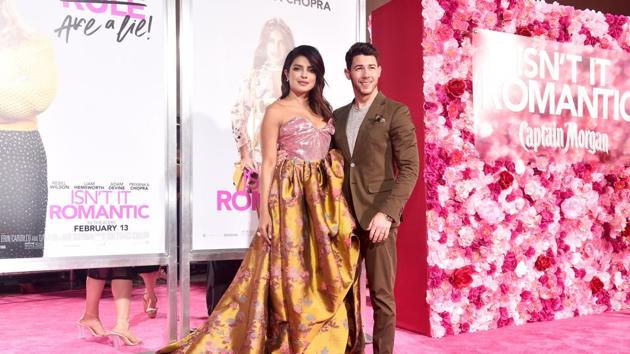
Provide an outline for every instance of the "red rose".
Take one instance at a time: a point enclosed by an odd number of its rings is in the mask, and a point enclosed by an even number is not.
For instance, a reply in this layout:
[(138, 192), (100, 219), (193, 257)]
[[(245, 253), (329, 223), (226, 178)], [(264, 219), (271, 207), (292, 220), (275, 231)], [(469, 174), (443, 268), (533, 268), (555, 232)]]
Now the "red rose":
[(498, 182), (502, 189), (506, 189), (510, 187), (513, 183), (514, 179), (513, 175), (507, 171), (502, 171), (499, 176), (499, 180)]
[(622, 231), (621, 236), (627, 238), (630, 242), (630, 219), (627, 219), (626, 221), (626, 225), (624, 230)]
[(551, 258), (544, 255), (539, 255), (535, 263), (535, 266), (536, 270), (540, 271), (544, 271), (550, 267), (552, 262), (551, 263)]
[(603, 282), (596, 276), (594, 276), (590, 282), (589, 285), (593, 295), (594, 294), (595, 294), (602, 290), (604, 286)]
[(449, 96), (453, 97), (457, 97), (462, 96), (466, 89), (466, 82), (460, 79), (451, 79), (446, 85), (446, 91)]
[(473, 279), (472, 280), (473, 266), (465, 266), (455, 270), (451, 276), (449, 280), (455, 288), (461, 289), (468, 286), (472, 283)]
[(523, 36), (530, 37), (532, 36), (532, 34), (529, 28), (525, 26), (522, 26), (517, 28), (515, 34)]

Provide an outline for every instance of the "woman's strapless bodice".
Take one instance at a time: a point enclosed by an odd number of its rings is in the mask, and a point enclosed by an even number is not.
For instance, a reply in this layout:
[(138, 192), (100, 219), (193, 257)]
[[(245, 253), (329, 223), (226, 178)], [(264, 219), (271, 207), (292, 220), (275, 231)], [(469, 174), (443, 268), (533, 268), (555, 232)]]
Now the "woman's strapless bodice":
[(282, 125), (280, 129), (278, 138), (279, 150), (284, 150), (287, 154), (287, 158), (296, 158), (308, 161), (315, 161), (324, 159), (329, 149), (332, 136), (334, 133), (334, 126), (331, 118), (329, 119), (325, 126), (321, 128), (316, 127), (311, 121), (302, 116), (295, 116)]

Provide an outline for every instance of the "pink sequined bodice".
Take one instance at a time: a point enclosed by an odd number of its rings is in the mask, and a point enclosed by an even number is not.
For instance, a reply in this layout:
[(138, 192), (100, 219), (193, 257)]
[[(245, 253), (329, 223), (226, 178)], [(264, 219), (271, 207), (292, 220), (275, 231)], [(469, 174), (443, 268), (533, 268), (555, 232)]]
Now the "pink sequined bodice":
[(329, 119), (325, 126), (321, 128), (316, 127), (311, 121), (304, 117), (300, 116), (295, 116), (281, 126), (278, 138), (279, 149), (286, 151), (288, 158), (296, 158), (308, 161), (315, 161), (324, 159), (329, 150), (332, 134), (334, 134), (334, 126), (331, 118)]

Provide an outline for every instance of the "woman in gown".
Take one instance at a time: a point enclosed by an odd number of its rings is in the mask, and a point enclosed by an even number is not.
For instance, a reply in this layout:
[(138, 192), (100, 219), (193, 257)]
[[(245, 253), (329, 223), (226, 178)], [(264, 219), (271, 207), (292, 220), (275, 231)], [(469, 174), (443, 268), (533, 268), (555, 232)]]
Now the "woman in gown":
[[(158, 351), (162, 353), (351, 353), (360, 352), (362, 337), (358, 292), (357, 270), (359, 257), (358, 239), (353, 233), (354, 221), (342, 193), (343, 159), (336, 150), (328, 151), (333, 130), (331, 107), (323, 97), (324, 65), (319, 52), (312, 46), (298, 46), (289, 53), (283, 65), (281, 98), (267, 108), (262, 124), (262, 165), (259, 228), (234, 280), (205, 324), (186, 337)], [(276, 158), (278, 149), (285, 151), (288, 157), (277, 164)]]

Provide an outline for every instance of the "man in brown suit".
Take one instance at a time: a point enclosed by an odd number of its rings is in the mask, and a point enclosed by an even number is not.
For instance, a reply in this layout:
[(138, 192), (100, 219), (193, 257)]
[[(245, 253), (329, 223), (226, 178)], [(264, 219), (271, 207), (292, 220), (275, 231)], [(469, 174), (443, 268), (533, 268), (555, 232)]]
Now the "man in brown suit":
[(396, 235), (404, 206), (415, 185), (419, 169), (419, 160), (415, 129), (411, 119), (409, 109), (404, 105), (389, 99), (379, 92), (377, 86), (381, 71), (378, 59), (378, 52), (370, 43), (355, 43), (346, 54), (346, 76), (352, 83), (355, 99), (349, 104), (334, 111), (335, 133), (333, 145), (342, 152), (345, 162), (344, 194), (358, 222), (357, 230), (361, 243), (362, 255), (365, 259), (369, 290), (374, 312), (373, 347), (376, 354), (393, 353), (396, 313), (394, 291), (396, 268)]

